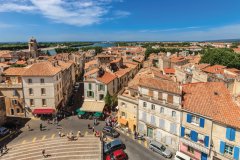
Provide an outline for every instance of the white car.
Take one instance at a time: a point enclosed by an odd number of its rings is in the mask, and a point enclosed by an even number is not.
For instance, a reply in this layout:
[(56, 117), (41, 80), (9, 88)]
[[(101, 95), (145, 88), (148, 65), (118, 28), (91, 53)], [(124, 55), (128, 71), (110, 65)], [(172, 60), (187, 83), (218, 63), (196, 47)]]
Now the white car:
[(0, 136), (3, 136), (8, 134), (9, 132), (9, 130), (8, 129), (4, 127), (0, 127)]

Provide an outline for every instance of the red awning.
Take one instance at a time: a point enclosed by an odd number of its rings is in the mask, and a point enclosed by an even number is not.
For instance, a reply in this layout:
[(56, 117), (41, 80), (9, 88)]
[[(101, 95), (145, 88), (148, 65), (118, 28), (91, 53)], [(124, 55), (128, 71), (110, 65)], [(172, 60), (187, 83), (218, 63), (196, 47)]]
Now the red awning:
[(35, 114), (53, 114), (55, 111), (55, 109), (34, 109), (32, 113)]

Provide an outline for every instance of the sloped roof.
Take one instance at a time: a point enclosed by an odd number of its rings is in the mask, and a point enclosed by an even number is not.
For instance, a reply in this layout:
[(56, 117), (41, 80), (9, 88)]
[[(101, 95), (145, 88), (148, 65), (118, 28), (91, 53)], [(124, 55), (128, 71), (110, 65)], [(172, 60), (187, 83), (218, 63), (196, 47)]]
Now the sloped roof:
[(205, 116), (212, 118), (215, 121), (231, 126), (238, 128), (240, 128), (240, 109), (234, 102), (229, 92), (222, 82), (205, 82), (200, 83), (197, 83), (187, 84), (183, 86), (183, 109), (187, 110), (187, 111), (196, 113)]
[(21, 67), (13, 67), (6, 69), (4, 72), (5, 75), (14, 76), (20, 76), (24, 74), (24, 72), (28, 69)]
[(102, 76), (97, 78), (97, 80), (105, 84), (107, 84), (111, 82), (112, 81), (118, 77), (114, 74), (110, 73), (106, 71), (105, 70), (104, 75), (102, 75)]
[(52, 63), (48, 61), (44, 61), (44, 62), (35, 63), (33, 64), (24, 72), (23, 76), (53, 76), (60, 72), (61, 71), (61, 67), (57, 66), (58, 67), (53, 66), (53, 64)]

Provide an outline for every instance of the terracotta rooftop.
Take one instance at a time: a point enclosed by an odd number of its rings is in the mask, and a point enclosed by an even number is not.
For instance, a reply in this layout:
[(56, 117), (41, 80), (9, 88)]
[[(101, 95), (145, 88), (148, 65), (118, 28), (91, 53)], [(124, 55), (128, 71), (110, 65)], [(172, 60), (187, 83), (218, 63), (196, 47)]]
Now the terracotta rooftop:
[(202, 71), (209, 73), (219, 74), (223, 74), (224, 70), (222, 69), (226, 68), (226, 66), (218, 65), (212, 65), (214, 66), (209, 66), (205, 68), (202, 69)]
[(11, 76), (22, 76), (26, 70), (26, 68), (20, 67), (12, 67), (7, 69), (4, 71), (5, 76), (6, 75)]
[(97, 78), (97, 80), (105, 84), (107, 84), (111, 82), (112, 81), (117, 78), (117, 76), (113, 74), (106, 71), (105, 72), (103, 76), (102, 74), (102, 76)]
[(175, 57), (171, 57), (171, 62), (174, 63), (181, 62), (187, 60), (182, 56), (177, 57), (173, 56)]
[(234, 102), (229, 92), (222, 82), (207, 82), (203, 83), (197, 83), (187, 84), (183, 86), (183, 109), (188, 110), (186, 111), (192, 112), (206, 116), (211, 118), (215, 121), (231, 126), (238, 128), (240, 128), (240, 109)]
[(175, 73), (175, 69), (173, 68), (165, 68), (163, 69), (165, 74), (174, 74)]
[(27, 63), (27, 62), (23, 60), (20, 60), (15, 63), (18, 64), (22, 65)]
[(240, 48), (234, 48), (233, 50), (235, 51), (233, 52), (240, 53)]
[(85, 73), (84, 76), (85, 77), (95, 73), (98, 72), (99, 69), (97, 68), (95, 68)]
[(114, 60), (109, 63), (117, 63), (121, 61), (122, 59), (123, 58), (118, 58)]
[(86, 63), (85, 62), (85, 66), (84, 69), (88, 69), (91, 65), (99, 64), (97, 62), (97, 60), (92, 60), (90, 61)]
[(181, 95), (181, 91), (179, 87), (178, 83), (171, 81), (158, 79), (156, 78), (146, 78), (142, 77), (139, 82), (139, 86), (149, 88), (155, 89), (163, 91), (166, 91), (172, 93)]
[(209, 64), (207, 64), (203, 63), (198, 65), (195, 67), (201, 70), (211, 65)]
[(57, 64), (58, 62), (58, 64), (61, 68), (63, 70), (70, 68), (73, 64), (74, 63), (70, 61), (64, 62), (65, 61), (60, 61), (58, 60)]
[(35, 63), (30, 66), (24, 73), (23, 76), (53, 76), (60, 72), (61, 71), (61, 67), (57, 66), (55, 68), (52, 63), (48, 61), (44, 61), (44, 62)]
[(119, 69), (119, 70), (115, 72), (115, 75), (119, 78), (130, 72), (131, 69), (127, 68), (123, 69)]

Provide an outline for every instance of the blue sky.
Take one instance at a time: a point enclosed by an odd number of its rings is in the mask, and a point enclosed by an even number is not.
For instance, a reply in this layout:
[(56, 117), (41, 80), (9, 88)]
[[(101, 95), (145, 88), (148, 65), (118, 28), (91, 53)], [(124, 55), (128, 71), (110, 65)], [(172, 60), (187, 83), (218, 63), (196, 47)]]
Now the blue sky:
[(32, 36), (36, 37), (39, 41), (117, 41), (178, 41), (229, 39), (240, 38), (240, 0), (0, 0), (0, 42), (13, 41), (27, 41)]

